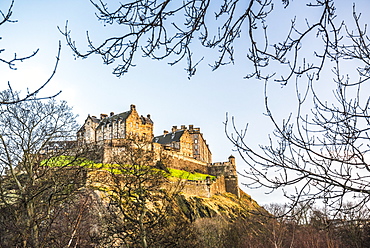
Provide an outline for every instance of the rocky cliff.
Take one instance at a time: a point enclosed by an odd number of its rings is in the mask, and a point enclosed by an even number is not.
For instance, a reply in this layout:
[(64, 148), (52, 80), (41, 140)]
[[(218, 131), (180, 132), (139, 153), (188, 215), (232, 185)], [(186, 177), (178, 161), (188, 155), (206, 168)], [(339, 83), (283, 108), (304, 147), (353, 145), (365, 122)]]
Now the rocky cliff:
[(217, 194), (209, 198), (194, 196), (193, 195), (179, 194), (176, 199), (177, 205), (180, 209), (183, 214), (191, 221), (195, 221), (196, 219), (203, 218), (221, 217), (227, 220), (233, 221), (238, 218), (243, 218), (247, 217), (250, 213), (263, 213), (267, 214), (266, 210), (257, 204), (249, 195), (242, 191), (239, 199), (232, 193)]

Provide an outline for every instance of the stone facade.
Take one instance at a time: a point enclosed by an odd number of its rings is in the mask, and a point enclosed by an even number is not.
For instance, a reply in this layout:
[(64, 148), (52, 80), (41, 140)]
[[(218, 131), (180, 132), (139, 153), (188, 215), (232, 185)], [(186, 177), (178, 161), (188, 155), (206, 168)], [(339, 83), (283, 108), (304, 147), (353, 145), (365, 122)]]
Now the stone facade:
[(182, 186), (185, 193), (206, 197), (219, 193), (229, 192), (239, 196), (239, 191), (235, 160), (234, 156), (230, 156), (228, 162), (222, 162), (212, 163), (212, 155), (204, 137), (199, 128), (194, 128), (192, 124), (187, 127), (183, 124), (180, 129), (173, 125), (171, 132), (164, 131), (162, 135), (153, 137), (153, 122), (148, 114), (145, 118), (137, 113), (135, 105), (131, 105), (130, 110), (116, 115), (112, 112), (109, 116), (105, 114), (101, 114), (99, 118), (89, 115), (82, 126), (77, 133), (77, 141), (81, 143), (100, 143), (104, 148), (103, 156), (100, 162), (107, 162), (114, 149), (119, 149), (119, 143), (129, 137), (135, 136), (147, 141), (151, 144), (149, 149), (153, 149), (158, 161), (164, 154), (170, 161), (171, 168), (179, 169), (191, 172), (198, 172), (212, 175), (218, 177), (214, 180), (196, 181), (184, 181)]
[(212, 155), (210, 150), (204, 138), (202, 133), (200, 132), (200, 128), (194, 128), (193, 125), (189, 125), (189, 128), (183, 125), (178, 130), (177, 126), (173, 126), (171, 132), (164, 131), (163, 135), (158, 136), (154, 137), (153, 142), (156, 143), (161, 144), (164, 150), (170, 151), (174, 151), (175, 153), (207, 163), (212, 163)]
[[(210, 197), (213, 195), (217, 194), (221, 194), (227, 192), (226, 189), (225, 179), (224, 176), (220, 176), (213, 180), (208, 179), (206, 180), (183, 180), (180, 182), (179, 189), (180, 187), (182, 193), (184, 193), (188, 195), (195, 195), (201, 197)], [(178, 182), (168, 182), (170, 183), (166, 186), (169, 186), (170, 189), (173, 188), (173, 184), (178, 184)]]
[(100, 119), (95, 116), (88, 116), (84, 124), (77, 133), (77, 141), (86, 143), (99, 142), (108, 140), (123, 139), (129, 136), (135, 135), (145, 139), (150, 140), (153, 138), (153, 123), (148, 114), (147, 117), (139, 116), (136, 110), (135, 105), (131, 105), (130, 110), (116, 115), (112, 111), (109, 116), (106, 114), (100, 114)]

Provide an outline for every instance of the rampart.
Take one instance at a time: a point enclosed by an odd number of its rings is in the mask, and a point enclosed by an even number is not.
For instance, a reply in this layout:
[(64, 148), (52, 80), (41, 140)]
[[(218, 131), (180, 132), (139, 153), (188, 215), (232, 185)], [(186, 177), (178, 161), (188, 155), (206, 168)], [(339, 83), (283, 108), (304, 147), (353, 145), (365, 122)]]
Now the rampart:
[[(231, 181), (223, 176), (219, 176), (218, 178), (212, 179), (207, 178), (206, 180), (187, 180), (183, 179), (175, 180), (170, 180), (161, 187), (171, 191), (178, 191), (189, 195), (193, 195), (201, 197), (211, 197), (212, 195), (225, 193), (228, 192), (238, 195), (238, 192), (232, 192), (227, 190), (227, 187), (230, 182)], [(104, 170), (90, 169), (87, 174), (86, 182), (90, 187), (98, 188), (105, 187), (113, 182), (110, 172)]]
[(193, 195), (201, 197), (211, 197), (212, 195), (226, 193), (226, 187), (225, 178), (221, 176), (213, 180), (209, 179), (205, 180), (184, 180), (184, 179), (179, 182), (180, 181), (171, 181), (164, 187), (169, 189), (177, 187), (179, 191), (185, 194), (189, 195)]
[(208, 168), (207, 163), (194, 159), (172, 151), (168, 151), (164, 153), (169, 156), (167, 157), (170, 161), (171, 168), (176, 169), (183, 170), (191, 172), (197, 172), (201, 173), (208, 174)]
[[(154, 158), (159, 161), (163, 157), (168, 160), (168, 167), (175, 169), (212, 175), (216, 177), (216, 178), (212, 180), (210, 179), (197, 181), (189, 180), (181, 180), (178, 184), (180, 191), (186, 194), (199, 196), (202, 197), (210, 197), (215, 194), (220, 194), (228, 192), (234, 194), (239, 197), (239, 189), (234, 156), (230, 156), (228, 161), (225, 162), (209, 163), (204, 162), (177, 152), (173, 150), (164, 150), (158, 145), (153, 144), (143, 148), (144, 150), (153, 151)], [(114, 140), (102, 143), (103, 149), (103, 155), (101, 161), (107, 163), (111, 163), (113, 158), (113, 154), (118, 154), (121, 152), (123, 140)], [(91, 170), (88, 174), (87, 183), (94, 187), (100, 187), (109, 184), (109, 176), (107, 176), (107, 171)], [(170, 186), (169, 190), (176, 189), (171, 186), (174, 182), (170, 182), (163, 186), (166, 188)]]
[(226, 192), (232, 193), (238, 197), (240, 197), (239, 187), (238, 184), (238, 180), (236, 176), (228, 176), (226, 177), (225, 178), (225, 186)]

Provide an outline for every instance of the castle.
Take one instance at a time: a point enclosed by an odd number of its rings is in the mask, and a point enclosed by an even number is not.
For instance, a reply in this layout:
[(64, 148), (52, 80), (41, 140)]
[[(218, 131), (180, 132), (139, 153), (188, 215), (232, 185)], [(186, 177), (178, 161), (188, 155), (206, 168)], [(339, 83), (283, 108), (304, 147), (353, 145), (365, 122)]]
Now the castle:
[(171, 159), (170, 168), (193, 172), (197, 172), (216, 176), (216, 180), (192, 181), (184, 182), (182, 191), (189, 194), (193, 194), (204, 197), (209, 197), (215, 194), (229, 192), (234, 194), (239, 197), (239, 191), (235, 160), (233, 156), (229, 157), (228, 161), (222, 162), (212, 163), (212, 154), (199, 128), (194, 128), (192, 124), (187, 127), (183, 124), (180, 128), (173, 126), (170, 132), (165, 130), (162, 135), (153, 136), (153, 122), (149, 114), (145, 117), (138, 114), (135, 105), (131, 105), (129, 111), (117, 114), (111, 112), (109, 116), (106, 114), (101, 114), (99, 118), (95, 116), (88, 116), (82, 126), (77, 133), (77, 141), (85, 143), (99, 143), (104, 144), (105, 149), (103, 151), (101, 162), (108, 162), (110, 158), (110, 154), (112, 150), (119, 146), (119, 141), (134, 136), (138, 137), (150, 143), (156, 154), (165, 154)]

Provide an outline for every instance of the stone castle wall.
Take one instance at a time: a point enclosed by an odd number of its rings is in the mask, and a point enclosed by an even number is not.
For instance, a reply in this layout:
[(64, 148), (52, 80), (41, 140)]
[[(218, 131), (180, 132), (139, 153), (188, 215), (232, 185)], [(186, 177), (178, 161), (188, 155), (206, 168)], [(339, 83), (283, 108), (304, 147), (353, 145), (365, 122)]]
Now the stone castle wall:
[(228, 192), (226, 189), (225, 179), (224, 176), (218, 176), (215, 181), (210, 185), (210, 188), (211, 196), (215, 194), (220, 194)]
[(232, 193), (238, 197), (240, 197), (240, 193), (238, 183), (237, 177), (231, 176), (227, 177), (225, 177), (225, 186), (226, 192)]
[[(195, 181), (187, 180), (174, 180), (164, 184), (162, 187), (170, 191), (174, 191), (178, 190), (183, 193), (196, 196), (203, 197), (211, 197), (212, 195), (225, 193), (228, 192), (233, 193), (239, 197), (239, 192), (234, 190), (234, 193), (227, 189), (229, 184), (233, 187), (235, 187), (228, 178), (223, 177), (225, 176), (220, 176), (213, 180), (193, 180)], [(112, 178), (110, 172), (104, 170), (100, 170), (90, 169), (87, 174), (86, 182), (90, 187), (99, 188), (103, 188), (113, 183)]]
[(175, 169), (184, 170), (190, 172), (197, 172), (205, 174), (208, 174), (208, 170), (207, 163), (194, 159), (172, 151), (168, 151), (163, 153), (168, 156), (168, 157), (171, 167), (171, 168)]
[(181, 181), (181, 191), (187, 194), (200, 196), (201, 197), (209, 197), (215, 194), (224, 193), (229, 192), (234, 194), (239, 197), (239, 191), (238, 182), (235, 165), (233, 161), (209, 164), (189, 157), (178, 153), (174, 151), (170, 151), (162, 150), (162, 156), (166, 156), (169, 161), (170, 168), (182, 170), (190, 172), (197, 172), (211, 175), (216, 176), (216, 179), (211, 181), (201, 180), (203, 181), (195, 181), (185, 180)]
[[(186, 194), (191, 195), (202, 197), (210, 197), (215, 194), (221, 194), (226, 192), (224, 176), (216, 179), (211, 181), (201, 180), (196, 181), (184, 180), (179, 180), (170, 181), (162, 185), (163, 188), (175, 193), (178, 189), (178, 191)], [(93, 169), (88, 171), (86, 179), (86, 184), (90, 187), (101, 189), (105, 188), (113, 183), (113, 179), (111, 174), (107, 171), (103, 170), (95, 170)]]
[(175, 184), (179, 184), (178, 188), (180, 192), (190, 195), (192, 195), (202, 197), (211, 197), (212, 195), (226, 193), (226, 189), (225, 178), (222, 176), (212, 180), (182, 180), (179, 182), (171, 182), (165, 187), (172, 188), (170, 187), (175, 187)]

